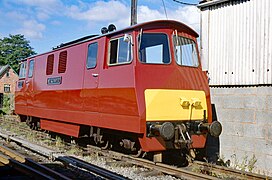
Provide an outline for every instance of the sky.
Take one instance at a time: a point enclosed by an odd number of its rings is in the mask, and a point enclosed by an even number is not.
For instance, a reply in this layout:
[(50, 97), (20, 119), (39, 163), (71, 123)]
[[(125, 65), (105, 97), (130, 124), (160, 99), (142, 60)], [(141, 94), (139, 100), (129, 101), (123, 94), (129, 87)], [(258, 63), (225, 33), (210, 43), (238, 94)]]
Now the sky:
[[(119, 29), (120, 29), (130, 26), (130, 0), (0, 0), (0, 38), (7, 37), (11, 34), (23, 34), (25, 38), (29, 41), (35, 52), (40, 53), (47, 52), (58, 45), (67, 42), (86, 36), (93, 34), (101, 34), (101, 28), (113, 24)], [(194, 6), (189, 6), (180, 4), (171, 0), (138, 0), (138, 23), (154, 20), (163, 19), (171, 19), (180, 21), (188, 25), (199, 33), (200, 19), (200, 12), (198, 8)], [(197, 4), (200, 0), (182, 0), (180, 1)], [(165, 5), (166, 13), (164, 9), (163, 1)]]

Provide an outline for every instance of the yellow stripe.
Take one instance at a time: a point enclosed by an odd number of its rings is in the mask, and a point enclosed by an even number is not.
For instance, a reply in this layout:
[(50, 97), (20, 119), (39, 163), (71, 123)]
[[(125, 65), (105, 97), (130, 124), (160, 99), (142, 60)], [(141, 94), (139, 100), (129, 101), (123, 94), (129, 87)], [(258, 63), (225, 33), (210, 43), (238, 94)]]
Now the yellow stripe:
[[(146, 114), (146, 121), (165, 121), (188, 120), (203, 120), (204, 110), (207, 112), (206, 96), (204, 91), (188, 90), (175, 90), (153, 89), (146, 89), (145, 92)], [(208, 118), (207, 113), (206, 114), (206, 118)]]

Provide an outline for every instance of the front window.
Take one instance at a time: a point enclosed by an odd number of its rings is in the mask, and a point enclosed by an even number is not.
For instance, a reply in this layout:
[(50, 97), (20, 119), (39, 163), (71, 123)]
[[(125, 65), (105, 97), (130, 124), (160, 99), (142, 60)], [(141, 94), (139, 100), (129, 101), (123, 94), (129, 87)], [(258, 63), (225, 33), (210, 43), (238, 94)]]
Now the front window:
[(132, 52), (131, 43), (126, 41), (124, 38), (125, 37), (119, 37), (121, 38), (114, 39), (110, 41), (110, 57), (109, 64), (111, 65), (122, 64), (131, 62), (132, 58)]
[(33, 75), (34, 64), (34, 60), (31, 60), (29, 63), (29, 69), (28, 76), (30, 79)]
[(196, 46), (195, 42), (191, 39), (190, 39), (180, 36), (177, 37), (176, 34), (174, 37), (175, 53), (176, 62), (180, 65), (184, 66), (197, 67), (198, 67), (199, 63), (198, 62), (198, 57), (197, 53)]
[(26, 76), (26, 68), (27, 62), (25, 61), (23, 62), (21, 62), (19, 76), (19, 78), (25, 78)]
[(169, 64), (170, 62), (170, 55), (169, 51), (168, 38), (166, 34), (160, 33), (145, 33), (141, 35), (140, 34), (139, 45), (140, 43), (139, 54), (140, 61), (144, 63), (157, 64)]

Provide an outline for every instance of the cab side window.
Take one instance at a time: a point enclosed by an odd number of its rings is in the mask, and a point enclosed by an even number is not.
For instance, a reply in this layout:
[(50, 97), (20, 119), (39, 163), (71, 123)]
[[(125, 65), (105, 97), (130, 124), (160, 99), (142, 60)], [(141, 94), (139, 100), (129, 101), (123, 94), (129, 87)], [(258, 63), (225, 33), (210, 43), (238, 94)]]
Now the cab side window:
[(89, 44), (88, 49), (87, 61), (87, 65), (86, 65), (88, 69), (91, 68), (92, 68), (96, 67), (97, 59), (98, 43), (91, 43), (93, 44)]
[(34, 65), (34, 60), (30, 60), (32, 61), (29, 61), (29, 67), (28, 76), (30, 79), (33, 75)]
[(132, 59), (132, 48), (131, 43), (124, 40), (124, 37), (119, 37), (121, 38), (113, 39), (110, 42), (110, 54), (109, 65), (113, 65), (120, 64), (130, 63)]
[(20, 78), (25, 78), (26, 77), (26, 73), (27, 61), (23, 61), (23, 63), (22, 61), (20, 65), (19, 78), (22, 79)]

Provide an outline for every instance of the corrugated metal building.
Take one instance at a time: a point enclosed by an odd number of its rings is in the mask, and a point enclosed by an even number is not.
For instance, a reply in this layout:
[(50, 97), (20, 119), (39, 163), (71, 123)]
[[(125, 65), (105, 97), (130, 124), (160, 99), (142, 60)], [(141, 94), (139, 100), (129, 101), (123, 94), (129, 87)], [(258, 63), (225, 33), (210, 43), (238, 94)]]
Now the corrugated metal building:
[(232, 163), (237, 164), (237, 160), (240, 161), (239, 165), (243, 165), (242, 162), (246, 156), (248, 161), (255, 155), (257, 161), (255, 171), (259, 172), (272, 176), (272, 70), (272, 0), (215, 0), (202, 3), (198, 6), (201, 11), (201, 52), (204, 68), (209, 72), (211, 91), (211, 99), (216, 109), (217, 119), (222, 123), (223, 131), (220, 137), (220, 156), (225, 158), (225, 160), (230, 159)]
[(247, 85), (272, 84), (272, 0), (218, 0), (216, 1), (211, 1), (199, 5), (201, 12), (201, 20), (202, 24), (201, 33), (201, 48), (203, 61), (206, 61), (210, 76), (210, 85)]

